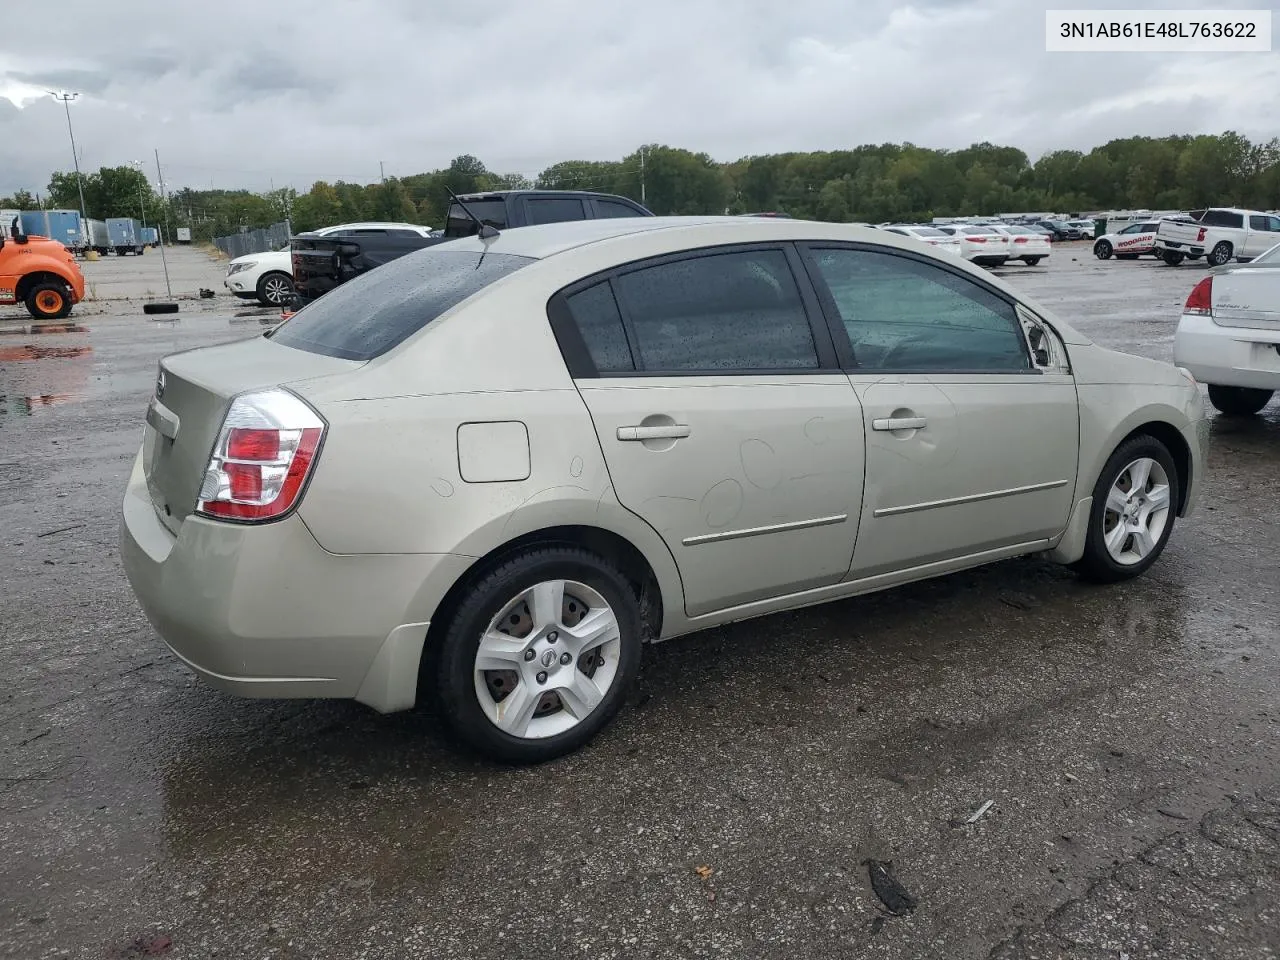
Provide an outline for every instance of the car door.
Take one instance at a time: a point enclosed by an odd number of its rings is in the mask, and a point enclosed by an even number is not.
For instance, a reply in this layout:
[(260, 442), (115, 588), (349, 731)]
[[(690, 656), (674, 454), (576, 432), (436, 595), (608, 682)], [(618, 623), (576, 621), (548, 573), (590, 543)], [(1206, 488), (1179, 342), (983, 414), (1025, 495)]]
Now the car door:
[(862, 416), (848, 378), (839, 370), (828, 330), (810, 289), (796, 279), (804, 271), (794, 250), (784, 244), (700, 250), (634, 264), (569, 288), (551, 301), (552, 322), (574, 380), (591, 415), (618, 501), (655, 529), (671, 551), (683, 581), (687, 614), (691, 616), (839, 582), (848, 570), (857, 529), (864, 463)]
[(1027, 339), (1027, 326), (1048, 332), (1004, 294), (963, 271), (905, 251), (868, 245), (814, 245), (805, 247), (805, 256), (831, 324), (836, 346), (862, 407), (866, 444), (866, 474), (861, 522), (850, 575), (854, 580), (948, 559), (1030, 549), (1064, 530), (1075, 496), (1079, 427), (1076, 390), (1060, 344), (1047, 356), (1033, 357)]
[(1249, 228), (1245, 249), (1241, 251), (1240, 255), (1250, 259), (1260, 255), (1280, 240), (1280, 217), (1253, 214), (1249, 216)]

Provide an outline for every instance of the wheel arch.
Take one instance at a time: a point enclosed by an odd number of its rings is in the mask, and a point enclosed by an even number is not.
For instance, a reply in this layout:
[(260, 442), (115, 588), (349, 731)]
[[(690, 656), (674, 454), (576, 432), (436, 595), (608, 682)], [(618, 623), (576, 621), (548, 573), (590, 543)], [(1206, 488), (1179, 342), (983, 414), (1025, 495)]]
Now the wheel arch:
[(1173, 459), (1178, 478), (1178, 500), (1176, 515), (1180, 517), (1185, 516), (1190, 490), (1192, 474), (1191, 450), (1182, 432), (1171, 423), (1161, 420), (1150, 420), (1135, 427), (1126, 434), (1112, 447), (1113, 451), (1131, 439), (1138, 436), (1149, 436), (1157, 440), (1166, 447)]
[(49, 271), (36, 271), (25, 274), (20, 278), (15, 286), (15, 294), (19, 303), (24, 302), (26, 297), (35, 286), (47, 282), (54, 282), (69, 290), (71, 286), (65, 277)]

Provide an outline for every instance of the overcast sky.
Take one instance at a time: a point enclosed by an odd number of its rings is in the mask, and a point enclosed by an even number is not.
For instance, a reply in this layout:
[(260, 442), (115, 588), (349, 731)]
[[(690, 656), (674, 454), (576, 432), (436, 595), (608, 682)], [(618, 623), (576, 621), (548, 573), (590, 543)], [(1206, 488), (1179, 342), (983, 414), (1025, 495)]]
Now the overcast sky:
[[(884, 140), (955, 149), (982, 140), (1019, 146), (1033, 156), (1064, 146), (1085, 150), (1114, 137), (1237, 130), (1257, 139), (1280, 133), (1280, 52), (1235, 54), (1051, 54), (1044, 52), (1045, 7), (1206, 7), (1205, 0), (1113, 3), (1029, 0), (655, 0), (624, 4), (600, 0), (490, 0), (472, 4), (399, 0), (127, 0), (60, 0), (51, 6), (13, 0), (0, 31), (0, 195), (18, 188), (44, 191), (51, 170), (72, 168), (64, 109), (43, 91), (58, 87), (82, 94), (70, 108), (85, 169), (145, 159), (154, 181), (153, 147), (159, 149), (170, 186), (265, 188), (290, 184), (304, 190), (316, 179), (375, 181), (382, 160), (391, 176), (443, 167), (457, 153), (474, 153), (492, 170), (532, 174), (558, 160), (619, 158), (643, 143), (664, 143), (708, 152), (719, 161), (781, 150), (835, 149)], [(1233, 0), (1228, 6), (1278, 9), (1280, 0)]]

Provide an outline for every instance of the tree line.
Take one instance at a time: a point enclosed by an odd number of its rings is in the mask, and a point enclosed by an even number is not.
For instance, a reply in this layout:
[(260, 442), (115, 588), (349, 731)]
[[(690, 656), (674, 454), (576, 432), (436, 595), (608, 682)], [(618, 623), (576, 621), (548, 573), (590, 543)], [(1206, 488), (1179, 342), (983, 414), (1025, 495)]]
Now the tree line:
[[(531, 179), (521, 174), (491, 172), (476, 156), (457, 156), (447, 168), (366, 184), (318, 181), (304, 194), (289, 187), (259, 194), (245, 190), (177, 190), (165, 202), (154, 194), (144, 174), (131, 167), (104, 168), (84, 177), (85, 203), (92, 218), (146, 215), (147, 222), (192, 227), (196, 238), (208, 238), (289, 219), (296, 233), (344, 221), (387, 220), (442, 225), (450, 193), (534, 187), (589, 190), (617, 194), (640, 201), (657, 214), (708, 214), (780, 211), (795, 217), (831, 221), (918, 221), (934, 217), (1028, 211), (1075, 213), (1111, 209), (1191, 209), (1211, 205), (1280, 209), (1280, 139), (1256, 143), (1230, 130), (1220, 135), (1137, 137), (1113, 140), (1089, 151), (1055, 150), (1032, 162), (1021, 149), (982, 142), (960, 150), (931, 149), (910, 144), (868, 144), (845, 150), (767, 154), (721, 164), (706, 154), (663, 145), (646, 145), (615, 161), (560, 161)], [(42, 202), (49, 207), (80, 208), (75, 174), (54, 173)], [(0, 200), (0, 208), (34, 208), (36, 198), (23, 192)]]

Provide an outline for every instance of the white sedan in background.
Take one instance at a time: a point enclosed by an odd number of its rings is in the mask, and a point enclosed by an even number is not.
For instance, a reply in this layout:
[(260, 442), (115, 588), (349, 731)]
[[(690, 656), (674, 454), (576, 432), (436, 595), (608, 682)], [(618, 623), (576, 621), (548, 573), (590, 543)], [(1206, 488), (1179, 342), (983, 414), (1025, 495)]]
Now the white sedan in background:
[(1013, 224), (1001, 224), (990, 227), (1007, 236), (1011, 244), (1011, 259), (1018, 259), (1029, 265), (1035, 265), (1052, 254), (1052, 243), (1045, 233), (1024, 226)]
[[(234, 295), (243, 299), (255, 299), (265, 307), (283, 307), (292, 302), (295, 292), (292, 273), (291, 248), (287, 245), (276, 250), (250, 254), (230, 260), (223, 285)], [(427, 237), (432, 236), (432, 228), (413, 224), (389, 222), (360, 222), (327, 227), (312, 231), (315, 235), (324, 236), (335, 233), (413, 235)]]
[(1083, 220), (1071, 220), (1067, 221), (1068, 226), (1076, 228), (1080, 233), (1082, 239), (1094, 239), (1096, 232), (1096, 221), (1089, 219)]
[(1248, 264), (1223, 267), (1200, 280), (1189, 295), (1174, 339), (1174, 363), (1190, 371), (1199, 381), (1207, 384), (1210, 403), (1227, 416), (1249, 416), (1262, 410), (1280, 387), (1280, 244), (1276, 244)]
[(950, 253), (957, 256), (961, 256), (961, 243), (959, 239), (931, 226), (903, 224), (894, 224), (881, 228), (887, 231), (919, 240), (940, 251)]
[(1009, 236), (990, 225), (946, 224), (936, 228), (960, 240), (960, 253), (963, 258), (981, 266), (1001, 266), (1013, 256), (1012, 249), (1013, 245)]
[(1101, 260), (1110, 259), (1113, 255), (1118, 259), (1136, 259), (1143, 254), (1156, 254), (1154, 244), (1159, 224), (1158, 220), (1130, 224), (1115, 233), (1108, 233), (1096, 239), (1093, 246), (1094, 255)]

